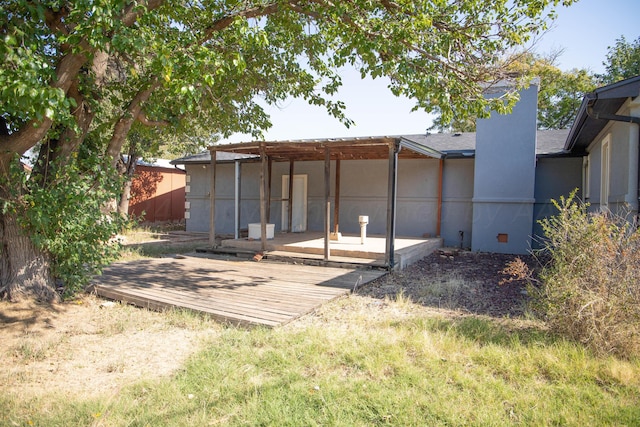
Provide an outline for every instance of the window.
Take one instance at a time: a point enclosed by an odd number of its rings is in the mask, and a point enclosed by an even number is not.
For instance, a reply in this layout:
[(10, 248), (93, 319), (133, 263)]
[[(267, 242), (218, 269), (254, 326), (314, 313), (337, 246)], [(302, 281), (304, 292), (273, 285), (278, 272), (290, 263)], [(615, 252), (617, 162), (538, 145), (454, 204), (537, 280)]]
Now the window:
[(608, 134), (602, 142), (601, 151), (601, 175), (600, 198), (600, 206), (602, 210), (608, 210), (609, 195), (610, 173), (610, 137)]

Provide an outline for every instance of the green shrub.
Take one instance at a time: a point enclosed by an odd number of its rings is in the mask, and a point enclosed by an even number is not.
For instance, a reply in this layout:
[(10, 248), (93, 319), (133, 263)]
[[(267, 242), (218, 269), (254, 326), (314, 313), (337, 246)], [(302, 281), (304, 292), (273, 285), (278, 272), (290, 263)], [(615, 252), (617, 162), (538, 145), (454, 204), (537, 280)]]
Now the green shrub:
[(23, 229), (28, 230), (31, 239), (36, 246), (51, 257), (51, 273), (66, 298), (84, 289), (94, 275), (100, 273), (103, 267), (118, 257), (120, 249), (120, 243), (114, 238), (126, 224), (126, 220), (114, 212), (105, 212), (105, 206), (118, 195), (120, 181), (116, 173), (109, 168), (108, 164), (97, 151), (75, 154), (65, 169), (51, 167), (50, 172), (53, 176), (43, 184), (33, 180), (28, 185), (28, 190), (15, 205), (19, 220)]
[(574, 192), (568, 197), (553, 202), (559, 211), (558, 215), (540, 221), (545, 234), (543, 255), (549, 258), (540, 273), (540, 282), (535, 286), (530, 286), (535, 308), (542, 312), (552, 330), (579, 341), (600, 354), (614, 354), (625, 357), (635, 357), (640, 355), (640, 287), (638, 283), (640, 276), (640, 232), (624, 218), (607, 213), (588, 213), (588, 206), (577, 199)]

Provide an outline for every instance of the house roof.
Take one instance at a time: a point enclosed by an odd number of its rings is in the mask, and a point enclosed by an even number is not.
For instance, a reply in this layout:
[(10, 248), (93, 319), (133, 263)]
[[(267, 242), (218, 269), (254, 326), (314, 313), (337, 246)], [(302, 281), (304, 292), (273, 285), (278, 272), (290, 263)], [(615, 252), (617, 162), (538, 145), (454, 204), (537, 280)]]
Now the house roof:
[[(410, 135), (404, 137), (413, 139), (441, 152), (447, 157), (466, 157), (475, 155), (476, 141), (476, 133), (474, 132), (448, 134), (444, 133), (421, 135)], [(568, 134), (568, 129), (562, 129), (558, 130), (538, 130), (536, 134), (536, 156), (556, 156), (566, 154), (563, 148)]]
[[(346, 138), (337, 138), (255, 142), (218, 145), (210, 148), (216, 150), (218, 162), (253, 159), (259, 158), (261, 145), (270, 157), (276, 161), (289, 160), (323, 160), (325, 146), (330, 149), (332, 159), (388, 159), (389, 145), (398, 142), (401, 147), (399, 158), (410, 158), (429, 157), (434, 158), (471, 157), (475, 156), (476, 133), (472, 132), (459, 133), (415, 134), (378, 137)], [(536, 155), (541, 156), (555, 156), (567, 154), (563, 148), (569, 130), (538, 130), (537, 135), (537, 146)], [(172, 164), (209, 164), (211, 159), (210, 152), (207, 151), (172, 161)]]
[(598, 119), (589, 115), (589, 107), (596, 114), (605, 114), (609, 115), (616, 114), (629, 97), (636, 97), (640, 95), (640, 76), (636, 76), (619, 82), (596, 89), (594, 92), (585, 95), (582, 102), (564, 145), (565, 150), (580, 153), (585, 152), (588, 146), (604, 128), (609, 123), (608, 119)]

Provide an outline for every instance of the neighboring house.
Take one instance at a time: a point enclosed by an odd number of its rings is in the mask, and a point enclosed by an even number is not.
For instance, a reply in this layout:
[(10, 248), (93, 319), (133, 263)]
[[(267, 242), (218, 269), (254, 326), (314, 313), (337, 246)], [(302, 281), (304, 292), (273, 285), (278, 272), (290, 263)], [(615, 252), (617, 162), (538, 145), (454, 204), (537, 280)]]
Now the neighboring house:
[(572, 126), (564, 148), (574, 155), (583, 156), (582, 198), (590, 204), (592, 210), (603, 210), (626, 216), (631, 220), (636, 219), (638, 214), (639, 153), (640, 133), (640, 75), (617, 83), (602, 87), (585, 96)]
[(138, 161), (131, 187), (131, 194), (129, 204), (129, 214), (138, 217), (142, 217), (144, 222), (176, 222), (184, 220), (185, 206), (185, 182), (186, 172), (173, 166), (168, 161), (158, 160), (152, 163)]
[[(214, 233), (237, 235), (250, 224), (261, 222), (261, 200), (268, 200), (262, 214), (279, 231), (323, 231), (326, 222), (332, 223), (332, 231), (359, 234), (359, 216), (365, 215), (369, 217), (368, 233), (386, 235), (388, 241), (398, 236), (414, 237), (441, 236), (445, 245), (499, 253), (525, 253), (536, 243), (532, 236), (540, 233), (537, 220), (554, 212), (550, 200), (567, 194), (582, 184), (582, 154), (563, 150), (568, 131), (536, 131), (537, 85), (521, 92), (521, 99), (511, 114), (478, 121), (476, 133), (411, 135), (379, 137), (242, 143), (213, 146), (211, 151), (173, 161), (174, 164), (184, 164), (187, 172), (186, 225), (188, 231), (210, 231), (212, 165), (211, 153), (215, 154)], [(330, 204), (330, 217), (327, 221), (327, 200)], [(261, 182), (266, 184), (261, 198)], [(289, 186), (290, 174), (295, 178)]]

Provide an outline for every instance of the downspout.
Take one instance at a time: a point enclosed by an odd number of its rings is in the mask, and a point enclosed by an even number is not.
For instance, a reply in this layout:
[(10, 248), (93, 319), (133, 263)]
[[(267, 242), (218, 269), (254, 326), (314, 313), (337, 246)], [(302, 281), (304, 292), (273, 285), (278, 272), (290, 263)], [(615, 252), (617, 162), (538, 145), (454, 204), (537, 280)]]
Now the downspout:
[[(589, 117), (598, 120), (605, 120), (622, 122), (639, 125), (635, 129), (635, 131), (638, 141), (634, 148), (636, 152), (634, 153), (637, 161), (630, 161), (630, 168), (629, 173), (630, 177), (635, 175), (635, 189), (630, 189), (635, 193), (635, 197), (629, 202), (631, 206), (631, 210), (636, 213), (636, 220), (639, 214), (638, 212), (640, 193), (639, 194), (640, 184), (640, 117), (628, 116), (604, 113), (593, 110), (598, 98), (596, 93), (591, 93), (586, 96), (588, 100), (586, 112)], [(636, 169), (633, 171), (630, 169), (632, 168)]]

